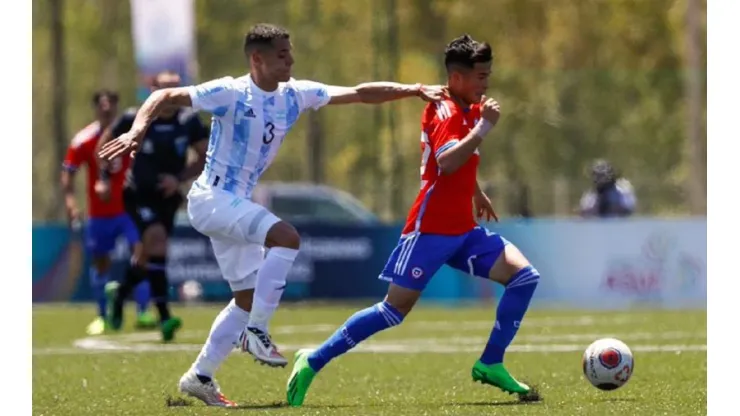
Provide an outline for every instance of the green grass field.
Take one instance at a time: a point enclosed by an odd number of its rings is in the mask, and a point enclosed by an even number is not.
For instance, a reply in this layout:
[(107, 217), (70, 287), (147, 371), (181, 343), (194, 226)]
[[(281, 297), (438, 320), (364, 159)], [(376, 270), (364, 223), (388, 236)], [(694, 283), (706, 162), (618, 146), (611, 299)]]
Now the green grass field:
[[(511, 396), (471, 381), (470, 370), (487, 339), (494, 314), (492, 307), (448, 308), (417, 308), (401, 326), (385, 332), (363, 344), (357, 353), (348, 354), (329, 364), (317, 377), (302, 409), (285, 406), (285, 386), (292, 364), (282, 370), (258, 366), (248, 355), (233, 353), (216, 376), (226, 396), (242, 405), (242, 409), (230, 410), (204, 407), (200, 402), (168, 404), (168, 398), (178, 398), (177, 382), (196, 356), (220, 307), (174, 307), (185, 324), (175, 343), (164, 346), (158, 342), (158, 333), (126, 331), (113, 335), (87, 339), (83, 329), (93, 316), (93, 305), (83, 307), (41, 306), (33, 309), (33, 415), (208, 415), (242, 413), (309, 415), (473, 415), (485, 414), (528, 415), (687, 415), (706, 414), (706, 311), (637, 311), (626, 313), (534, 310), (528, 314), (505, 363), (514, 375), (537, 386), (544, 400), (538, 403), (520, 404)], [(283, 305), (272, 324), (273, 338), (292, 357), (292, 349), (319, 344), (356, 309), (352, 307), (305, 305)], [(590, 342), (605, 335), (620, 338), (631, 347), (635, 356), (634, 376), (626, 386), (610, 393), (597, 390), (584, 379), (581, 370), (581, 354)]]

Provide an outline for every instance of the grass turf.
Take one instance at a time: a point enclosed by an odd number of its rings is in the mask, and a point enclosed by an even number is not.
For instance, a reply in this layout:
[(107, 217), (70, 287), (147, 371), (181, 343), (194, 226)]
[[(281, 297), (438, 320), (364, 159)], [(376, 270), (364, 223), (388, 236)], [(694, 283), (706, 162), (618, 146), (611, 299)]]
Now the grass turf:
[[(283, 305), (272, 322), (273, 338), (292, 359), (287, 368), (275, 369), (258, 365), (248, 356), (234, 352), (216, 375), (226, 396), (242, 405), (242, 410), (206, 408), (201, 403), (179, 397), (176, 382), (194, 360), (220, 307), (188, 307), (175, 305), (174, 311), (185, 323), (174, 343), (162, 346), (156, 332), (132, 332), (133, 316), (128, 314), (124, 332), (95, 338), (86, 337), (84, 330), (93, 315), (94, 307), (52, 306), (33, 307), (33, 415), (216, 415), (242, 412), (281, 415), (469, 415), (504, 413), (508, 415), (683, 415), (706, 414), (706, 311), (653, 311), (607, 312), (533, 310), (528, 314), (505, 362), (513, 375), (536, 386), (543, 398), (542, 402), (521, 404), (513, 397), (487, 386), (473, 383), (469, 372), (487, 339), (494, 313), (491, 307), (440, 308), (418, 307), (403, 325), (380, 334), (363, 344), (364, 351), (343, 356), (328, 365), (316, 378), (303, 408), (288, 408), (285, 403), (285, 387), (295, 348), (319, 344), (357, 308), (344, 306)], [(604, 393), (591, 386), (581, 374), (581, 355), (590, 341), (612, 335), (629, 344), (635, 356), (634, 376), (624, 388)]]

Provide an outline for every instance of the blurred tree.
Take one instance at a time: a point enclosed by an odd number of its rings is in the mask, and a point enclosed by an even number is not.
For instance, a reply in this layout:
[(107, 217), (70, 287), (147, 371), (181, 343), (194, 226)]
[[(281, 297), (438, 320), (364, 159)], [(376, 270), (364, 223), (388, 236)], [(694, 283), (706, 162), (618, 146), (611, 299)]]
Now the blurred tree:
[[(244, 32), (252, 25), (265, 20), (290, 27), (296, 56), (295, 77), (315, 79), (329, 84), (350, 85), (372, 80), (436, 83), (444, 81), (443, 48), (450, 39), (465, 33), (490, 42), (495, 52), (494, 71), (489, 94), (501, 101), (503, 114), (496, 131), (482, 147), (481, 179), (494, 187), (501, 214), (521, 212), (523, 199), (535, 215), (570, 215), (588, 181), (583, 172), (595, 157), (608, 157), (635, 185), (640, 214), (680, 214), (706, 212), (706, 0), (468, 0), (376, 0), (356, 3), (337, 0), (196, 0), (197, 46), (200, 80), (245, 73), (247, 66), (241, 50)], [(33, 0), (33, 182), (34, 219), (58, 219), (57, 178), (59, 156), (74, 132), (90, 120), (89, 94), (98, 87), (119, 87), (124, 105), (135, 105), (136, 70), (131, 39), (129, 2), (108, 0)], [(354, 106), (331, 108), (301, 119), (265, 179), (321, 181), (351, 191), (376, 211), (396, 220), (404, 215), (418, 188), (420, 100), (406, 100), (378, 107)], [(54, 5), (60, 5), (61, 26), (53, 26)], [(51, 32), (61, 27), (66, 31), (62, 46)], [(65, 63), (55, 72), (53, 61), (60, 57)], [(66, 87), (66, 100), (57, 98)]]

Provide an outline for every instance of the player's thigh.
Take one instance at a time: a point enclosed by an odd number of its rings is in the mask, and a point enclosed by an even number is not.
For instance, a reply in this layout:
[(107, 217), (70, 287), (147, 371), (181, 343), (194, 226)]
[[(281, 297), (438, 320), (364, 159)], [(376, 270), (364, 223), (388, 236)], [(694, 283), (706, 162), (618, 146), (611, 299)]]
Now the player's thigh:
[(176, 193), (175, 195), (163, 199), (156, 204), (156, 210), (155, 215), (156, 221), (162, 224), (166, 232), (167, 236), (171, 235), (172, 231), (174, 228), (175, 218), (179, 209), (182, 205), (184, 199), (180, 193)]
[(268, 233), (273, 226), (281, 222), (278, 217), (262, 206), (254, 202), (217, 189), (208, 188), (196, 183), (188, 195), (188, 214), (191, 224), (195, 229), (203, 234), (216, 239), (236, 240), (245, 243), (255, 243), (261, 245), (265, 245)]
[(511, 276), (524, 267), (530, 265), (528, 261), (514, 245), (497, 233), (489, 231), (481, 227), (477, 227), (468, 233), (465, 241), (448, 263), (451, 267), (474, 276), (492, 280), (505, 285)]
[(126, 240), (129, 246), (133, 246), (141, 241), (141, 237), (138, 230), (137, 226), (131, 218), (127, 213), (123, 213), (116, 217), (116, 236), (123, 236)]
[(244, 243), (236, 240), (225, 238), (217, 238), (211, 237), (213, 251), (223, 277), (228, 282), (232, 292), (239, 292), (249, 290), (255, 288), (256, 278), (256, 272), (261, 266), (264, 260), (264, 250), (262, 246), (254, 243)]
[(99, 273), (107, 272), (110, 266), (109, 254), (114, 250), (117, 236), (116, 231), (115, 222), (107, 218), (91, 218), (88, 222), (86, 230), (86, 247), (88, 251), (93, 259), (93, 263)]
[(510, 279), (517, 273), (524, 268), (531, 265), (529, 261), (514, 244), (510, 243), (505, 246), (504, 251), (494, 263), (489, 272), (489, 278), (494, 281), (501, 283), (503, 285), (507, 285)]
[(135, 224), (145, 251), (149, 256), (165, 256), (167, 251), (167, 241), (174, 224), (174, 218), (179, 202), (175, 199), (144, 198), (133, 195), (128, 197), (128, 202), (125, 201), (126, 211)]
[(448, 260), (458, 249), (463, 239), (456, 236), (447, 236), (427, 234), (413, 234), (402, 236), (398, 244), (391, 254), (379, 278), (390, 282), (403, 288), (421, 292), (426, 286), (433, 276)]
[(155, 201), (146, 199), (141, 197), (133, 190), (125, 189), (123, 195), (124, 207), (127, 215), (133, 222), (137, 230), (141, 240), (145, 246), (151, 246), (153, 237), (157, 236), (160, 232), (148, 232), (152, 224), (156, 223), (156, 210), (154, 206)]

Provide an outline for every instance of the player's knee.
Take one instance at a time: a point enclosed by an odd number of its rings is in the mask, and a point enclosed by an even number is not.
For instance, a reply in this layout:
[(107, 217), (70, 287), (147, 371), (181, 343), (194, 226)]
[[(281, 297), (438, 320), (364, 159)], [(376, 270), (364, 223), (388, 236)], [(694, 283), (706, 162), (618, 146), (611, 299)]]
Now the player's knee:
[(145, 231), (142, 238), (144, 249), (147, 255), (152, 256), (166, 256), (167, 248), (167, 233), (165, 228), (162, 224), (156, 223), (148, 227)]
[(411, 312), (421, 293), (420, 291), (405, 288), (392, 283), (391, 283), (385, 299), (385, 302), (392, 306), (401, 316), (406, 317)]
[(254, 296), (254, 289), (246, 289), (248, 290), (235, 291), (233, 292), (234, 300), (235, 304), (241, 309), (247, 312), (251, 312), (252, 308), (252, 304)]
[(514, 244), (506, 244), (502, 253), (492, 266), (489, 272), (489, 278), (505, 286), (519, 271), (530, 265), (529, 261)]
[(265, 240), (265, 244), (268, 248), (277, 247), (282, 247), (297, 250), (300, 248), (300, 236), (297, 231), (292, 225), (282, 221), (280, 221), (272, 226), (268, 232)]

